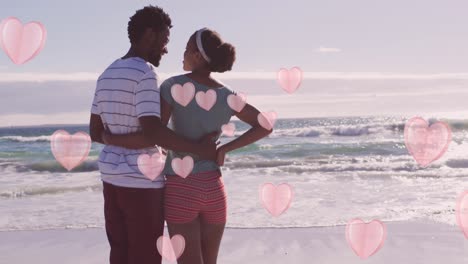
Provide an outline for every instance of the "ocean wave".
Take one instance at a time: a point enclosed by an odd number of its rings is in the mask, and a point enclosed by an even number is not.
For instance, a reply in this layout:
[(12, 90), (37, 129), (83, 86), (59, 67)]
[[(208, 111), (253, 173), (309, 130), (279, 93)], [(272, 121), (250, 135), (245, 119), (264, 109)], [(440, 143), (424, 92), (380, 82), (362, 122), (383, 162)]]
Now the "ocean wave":
[(3, 140), (13, 142), (49, 142), (51, 136), (49, 135), (43, 135), (39, 136), (34, 136), (30, 137), (20, 136), (6, 136), (0, 137), (0, 140)]
[(446, 168), (455, 169), (468, 169), (468, 160), (464, 159), (449, 159), (445, 161), (436, 161), (425, 168), (418, 165), (411, 156), (387, 156), (361, 156), (357, 157), (341, 156), (334, 156), (330, 157), (324, 156), (311, 156), (301, 159), (293, 159), (269, 160), (254, 156), (243, 157), (238, 159), (232, 158), (225, 163), (225, 167), (231, 171), (240, 170), (260, 169), (268, 172), (270, 168), (273, 173), (283, 172), (287, 175), (291, 174), (295, 175), (323, 173), (341, 173), (352, 172), (350, 173), (360, 172), (373, 177), (381, 177), (388, 178), (392, 176), (397, 175), (408, 177), (452, 178), (463, 177), (468, 177), (466, 170), (452, 171), (449, 176), (445, 172)]
[(369, 126), (351, 126), (347, 127), (345, 126), (342, 126), (332, 129), (332, 134), (336, 136), (356, 136), (367, 135), (371, 134), (371, 131)]
[[(373, 134), (383, 130), (376, 129), (369, 126), (329, 126), (325, 127), (317, 126), (311, 127), (296, 128), (282, 129), (275, 129), (272, 134), (268, 136), (272, 138), (289, 137), (295, 137), (314, 138), (322, 136), (359, 136)], [(244, 131), (239, 131), (235, 133), (235, 136), (239, 136), (246, 132)]]
[(445, 164), (449, 167), (452, 168), (468, 168), (468, 159), (450, 159), (452, 160), (447, 160)]
[[(426, 121), (431, 125), (439, 121), (447, 123), (450, 127), (452, 131), (461, 131), (468, 130), (468, 120), (449, 119), (445, 119), (441, 118), (440, 119), (431, 117), (433, 118), (427, 118)], [(406, 122), (402, 121), (402, 122), (386, 124), (385, 128), (390, 130), (395, 131), (403, 132), (406, 124)]]
[[(340, 126), (338, 127), (307, 127), (301, 128), (279, 129), (275, 129), (270, 136), (275, 138), (280, 137), (318, 137), (321, 135), (350, 136), (355, 136), (366, 135), (371, 133), (375, 133), (370, 127), (366, 126), (365, 127), (361, 126), (351, 127)], [(29, 137), (23, 136), (6, 136), (0, 137), (0, 139), (9, 142), (18, 142), (22, 143), (27, 142), (50, 142), (51, 135), (42, 135), (40, 136), (33, 136)], [(234, 135), (236, 137), (241, 135), (247, 131), (245, 129), (241, 131), (236, 131)], [(222, 138), (227, 138), (227, 136), (223, 135)]]
[(25, 187), (17, 189), (5, 190), (0, 191), (0, 198), (20, 198), (32, 196), (47, 195), (59, 194), (62, 193), (75, 192), (94, 191), (92, 192), (102, 191), (102, 185), (98, 184), (96, 185), (85, 186), (67, 187), (62, 186), (58, 187)]
[[(399, 124), (397, 130), (394, 126), (378, 125), (329, 125), (325, 126), (312, 126), (300, 128), (293, 128), (275, 129), (272, 134), (268, 135), (272, 138), (287, 137), (301, 137), (312, 138), (326, 136), (331, 136), (344, 137), (355, 136), (353, 137), (365, 136), (375, 134), (382, 134), (382, 135), (394, 133), (400, 131)], [(235, 136), (240, 136), (246, 131), (240, 131), (236, 132)], [(404, 124), (403, 127), (404, 130)]]
[(26, 164), (20, 164), (16, 165), (16, 170), (19, 172), (35, 171), (42, 172), (65, 172), (69, 173), (78, 172), (86, 172), (97, 171), (99, 170), (97, 160), (86, 160), (78, 166), (69, 172), (64, 168), (61, 164), (54, 160), (45, 160), (47, 161), (42, 161)]
[(225, 167), (229, 168), (230, 170), (241, 169), (263, 168), (269, 168), (283, 166), (290, 166), (295, 164), (296, 162), (295, 161), (273, 160), (256, 160), (252, 161), (239, 161), (227, 162), (225, 163)]
[[(376, 118), (363, 120), (359, 118), (341, 118), (336, 120), (332, 119), (307, 119), (300, 122), (293, 120), (279, 120), (273, 132), (268, 136), (272, 138), (285, 137), (290, 137), (313, 138), (325, 136), (348, 137), (356, 137), (377, 134), (387, 135), (390, 133), (403, 133), (407, 119), (400, 118), (388, 119)], [(50, 135), (44, 135), (44, 131), (39, 132), (31, 131), (37, 134), (28, 136), (24, 135), (10, 135), (0, 136), (0, 141), (25, 143), (36, 142), (50, 142)], [(430, 125), (439, 121), (446, 122), (450, 127), (452, 132), (463, 131), (468, 131), (468, 120), (426, 118)], [(235, 132), (234, 136), (238, 137), (247, 131), (246, 126), (238, 121), (232, 121), (239, 126), (239, 130)], [(224, 134), (222, 137), (227, 138)]]
[[(447, 123), (450, 127), (452, 131), (455, 131), (468, 130), (468, 120), (455, 120), (451, 119), (445, 120), (442, 119), (441, 121), (443, 121)], [(440, 120), (434, 119), (430, 119), (429, 122), (432, 123), (439, 121)]]
[(272, 134), (269, 136), (274, 137), (318, 137), (321, 135), (326, 133), (326, 130), (322, 129), (318, 127), (307, 127), (303, 128), (283, 129), (274, 130)]
[[(311, 156), (300, 159), (267, 159), (263, 157), (252, 155), (247, 156), (249, 157), (244, 156), (241, 160), (236, 157), (231, 157), (226, 160), (224, 167), (230, 170), (257, 169), (264, 169), (273, 168), (287, 173), (298, 174), (311, 173), (354, 172), (411, 172), (424, 171), (425, 169), (418, 166), (416, 162), (409, 157), (406, 158), (395, 156), (391, 159), (386, 158), (378, 159), (361, 157), (355, 158), (343, 157), (333, 156), (335, 157), (325, 159)], [(34, 171), (43, 172), (74, 173), (99, 171), (97, 161), (86, 161), (82, 164), (69, 172), (55, 161), (48, 161), (32, 164), (16, 164), (14, 165), (17, 172), (21, 172)], [(436, 170), (444, 166), (454, 169), (468, 169), (468, 160), (460, 159), (450, 159), (444, 162), (438, 161), (428, 167)], [(437, 173), (434, 177), (438, 177)]]

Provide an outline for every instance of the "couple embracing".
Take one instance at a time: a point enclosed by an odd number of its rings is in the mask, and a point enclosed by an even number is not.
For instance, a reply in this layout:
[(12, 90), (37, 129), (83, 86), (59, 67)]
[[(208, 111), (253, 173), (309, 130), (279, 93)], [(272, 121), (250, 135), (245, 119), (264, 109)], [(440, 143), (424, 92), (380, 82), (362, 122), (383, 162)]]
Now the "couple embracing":
[[(236, 93), (211, 76), (211, 72), (225, 72), (231, 70), (235, 59), (235, 48), (222, 40), (217, 32), (204, 28), (196, 31), (189, 37), (183, 57), (183, 70), (189, 73), (171, 77), (160, 84), (156, 70), (163, 55), (167, 53), (167, 47), (172, 22), (168, 14), (158, 7), (149, 5), (135, 12), (128, 24), (128, 35), (131, 46), (127, 54), (113, 62), (99, 77), (91, 110), (90, 133), (92, 140), (105, 145), (99, 156), (98, 164), (103, 185), (105, 228), (110, 247), (110, 264), (160, 264), (162, 259), (156, 248), (156, 241), (164, 233), (164, 221), (166, 221), (170, 237), (179, 234), (185, 238), (185, 250), (178, 260), (178, 264), (215, 264), (227, 218), (227, 198), (220, 168), (224, 163), (226, 153), (250, 144), (272, 133), (260, 125), (257, 119), (260, 112), (248, 103), (238, 112), (229, 106), (227, 97)], [(186, 83), (192, 83), (196, 93), (212, 91), (216, 93), (216, 101), (209, 110), (200, 106), (195, 99), (184, 105), (174, 98), (171, 89), (177, 84), (188, 90)], [(143, 154), (151, 155), (160, 152), (163, 147), (167, 152), (166, 162), (162, 174), (152, 180), (145, 176), (138, 167), (138, 157)], [(229, 123), (232, 115), (252, 126), (248, 131), (226, 144), (219, 146), (219, 140), (222, 125)], [(177, 175), (171, 164), (173, 159), (187, 157), (193, 158), (194, 166), (190, 174), (184, 178)]]

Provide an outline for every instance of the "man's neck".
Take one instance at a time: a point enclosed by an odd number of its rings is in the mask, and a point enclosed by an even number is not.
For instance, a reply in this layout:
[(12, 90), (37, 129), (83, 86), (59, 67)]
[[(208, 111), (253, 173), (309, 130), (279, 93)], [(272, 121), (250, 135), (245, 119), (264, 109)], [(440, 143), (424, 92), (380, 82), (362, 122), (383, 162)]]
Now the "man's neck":
[(121, 58), (124, 59), (132, 57), (139, 57), (145, 60), (146, 62), (147, 60), (147, 59), (145, 55), (144, 56), (141, 52), (137, 52), (139, 51), (134, 47), (132, 45), (126, 55), (125, 55)]

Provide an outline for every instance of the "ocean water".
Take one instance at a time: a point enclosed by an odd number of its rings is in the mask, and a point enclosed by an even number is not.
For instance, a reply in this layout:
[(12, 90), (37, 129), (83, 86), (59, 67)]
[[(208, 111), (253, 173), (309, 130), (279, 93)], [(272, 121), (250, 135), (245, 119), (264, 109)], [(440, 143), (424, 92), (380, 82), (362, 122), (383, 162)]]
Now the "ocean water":
[[(228, 194), (228, 227), (237, 228), (334, 226), (346, 224), (350, 219), (357, 217), (367, 220), (396, 221), (423, 218), (455, 225), (455, 202), (458, 195), (468, 187), (468, 120), (442, 119), (451, 126), (453, 139), (447, 152), (442, 158), (425, 168), (420, 167), (408, 153), (404, 143), (403, 132), (406, 119), (402, 117), (339, 117), (333, 118), (284, 119), (277, 121), (274, 132), (267, 138), (229, 154), (222, 170)], [(93, 143), (88, 159), (69, 173), (56, 162), (50, 150), (49, 136), (60, 128), (72, 133), (79, 131), (89, 132), (86, 125), (75, 126), (0, 128), (0, 231), (13, 230), (35, 230), (40, 229), (104, 227), (102, 184), (96, 160), (103, 145)], [(278, 217), (273, 217), (263, 208), (259, 199), (259, 186), (269, 182), (276, 184), (287, 183), (293, 187), (294, 197), (290, 208)], [(244, 124), (234, 120), (237, 128), (236, 137), (249, 128)], [(222, 137), (222, 143), (233, 139)]]

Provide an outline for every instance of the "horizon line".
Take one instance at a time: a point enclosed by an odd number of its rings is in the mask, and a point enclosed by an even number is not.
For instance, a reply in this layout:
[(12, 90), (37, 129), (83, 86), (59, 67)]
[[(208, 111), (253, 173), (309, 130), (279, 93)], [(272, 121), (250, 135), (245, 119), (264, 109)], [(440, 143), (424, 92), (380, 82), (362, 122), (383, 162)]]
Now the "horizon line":
[[(428, 74), (389, 72), (320, 72), (303, 72), (303, 79), (306, 80), (464, 80), (468, 80), (468, 72), (436, 73), (426, 73)], [(19, 73), (14, 73), (0, 72), (0, 83), (44, 82), (61, 81), (79, 82), (86, 81), (96, 81), (101, 73), (89, 72), (82, 72), (60, 73), (56, 72), (46, 73), (31, 72)], [(214, 76), (222, 80), (239, 80), (246, 79), (269, 80), (276, 80), (277, 76), (277, 72), (258, 71), (253, 71), (249, 72), (241, 72), (213, 73)], [(184, 74), (184, 72), (173, 73), (161, 72), (157, 74), (163, 80), (172, 76)]]

